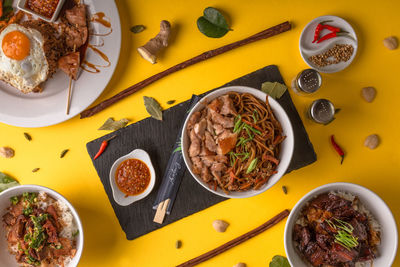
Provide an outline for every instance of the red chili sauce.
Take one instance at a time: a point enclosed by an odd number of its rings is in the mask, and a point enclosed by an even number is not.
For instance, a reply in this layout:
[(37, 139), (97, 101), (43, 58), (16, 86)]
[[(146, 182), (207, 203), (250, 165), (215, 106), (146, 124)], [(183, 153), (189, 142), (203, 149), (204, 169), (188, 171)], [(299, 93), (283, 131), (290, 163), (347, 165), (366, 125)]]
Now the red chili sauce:
[(118, 166), (115, 177), (116, 183), (119, 188), (122, 192), (126, 194), (125, 197), (139, 194), (143, 192), (148, 186), (150, 182), (150, 171), (148, 167), (145, 163), (140, 160), (136, 159), (129, 159), (124, 161)]
[(27, 0), (25, 6), (30, 9), (36, 13), (44, 16), (48, 18), (52, 17), (57, 7), (59, 0)]

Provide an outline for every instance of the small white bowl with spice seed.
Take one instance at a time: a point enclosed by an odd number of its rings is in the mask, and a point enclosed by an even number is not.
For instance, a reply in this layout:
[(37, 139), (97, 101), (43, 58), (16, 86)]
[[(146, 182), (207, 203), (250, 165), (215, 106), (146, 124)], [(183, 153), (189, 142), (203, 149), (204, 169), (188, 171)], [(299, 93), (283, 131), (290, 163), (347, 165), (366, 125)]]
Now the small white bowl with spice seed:
[(342, 70), (349, 66), (356, 56), (358, 45), (358, 40), (355, 32), (352, 26), (345, 20), (336, 16), (327, 15), (316, 18), (307, 24), (300, 35), (299, 44), (300, 53), (304, 61), (311, 67), (323, 73), (334, 73)]
[(115, 161), (110, 170), (110, 184), (115, 202), (123, 207), (131, 204), (148, 196), (154, 187), (156, 178), (155, 171), (150, 158), (147, 152), (141, 149), (136, 149), (128, 154), (121, 157)]

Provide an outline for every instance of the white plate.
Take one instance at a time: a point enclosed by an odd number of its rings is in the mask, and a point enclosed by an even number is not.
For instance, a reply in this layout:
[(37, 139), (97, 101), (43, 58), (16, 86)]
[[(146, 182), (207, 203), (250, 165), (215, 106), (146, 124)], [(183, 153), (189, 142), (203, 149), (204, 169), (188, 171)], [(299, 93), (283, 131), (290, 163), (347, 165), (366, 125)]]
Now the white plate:
[(187, 168), (196, 181), (206, 189), (213, 193), (226, 198), (245, 198), (254, 196), (264, 192), (273, 186), (285, 173), (290, 163), (293, 154), (294, 146), (294, 135), (291, 123), (289, 118), (285, 111), (277, 101), (269, 96), (267, 97), (272, 110), (276, 118), (281, 124), (283, 132), (286, 137), (282, 143), (279, 158), (280, 162), (276, 169), (277, 173), (272, 175), (266, 184), (265, 184), (257, 190), (250, 190), (238, 192), (231, 192), (227, 194), (218, 187), (216, 191), (209, 188), (208, 184), (203, 181), (200, 176), (192, 172), (192, 163), (188, 154), (189, 144), (189, 139), (186, 126), (189, 119), (193, 113), (201, 110), (210, 102), (214, 99), (229, 92), (249, 93), (262, 101), (266, 101), (267, 94), (260, 90), (244, 86), (233, 86), (229, 87), (224, 87), (210, 93), (201, 99), (193, 108), (189, 113), (184, 123), (182, 134), (182, 153)]
[[(69, 77), (60, 70), (51, 78), (45, 82), (43, 93), (37, 93), (23, 94), (18, 90), (0, 81), (0, 122), (15, 126), (26, 127), (42, 127), (56, 124), (67, 120), (75, 116), (91, 105), (103, 91), (110, 80), (113, 74), (117, 64), (119, 56), (121, 43), (121, 30), (119, 14), (116, 5), (114, 1), (106, 0), (84, 0), (83, 2), (87, 5), (89, 14), (94, 14), (98, 12), (104, 12), (106, 16), (110, 19), (112, 27), (112, 33), (106, 37), (94, 36), (90, 36), (90, 43), (95, 44), (100, 44), (104, 39), (104, 46), (98, 48), (107, 55), (111, 64), (109, 67), (101, 68), (99, 73), (95, 74), (84, 71), (81, 71), (79, 78), (73, 85), (70, 114), (66, 116), (66, 108)], [(86, 55), (87, 60), (96, 64), (104, 64), (104, 61), (95, 53), (90, 49), (88, 49)], [(105, 33), (108, 29), (98, 23), (90, 23), (96, 33)]]
[[(306, 26), (303, 30), (300, 37), (299, 44), (300, 53), (304, 61), (312, 68), (324, 73), (332, 73), (340, 71), (344, 69), (351, 64), (357, 52), (358, 42), (356, 34), (354, 30), (350, 24), (342, 18), (336, 16), (332, 16), (322, 16), (315, 19), (310, 22)], [(351, 57), (348, 61), (330, 65), (323, 67), (319, 67), (309, 60), (309, 57), (315, 55), (320, 54), (331, 48), (335, 46), (335, 44), (348, 44), (354, 46), (354, 51)], [(315, 30), (318, 24), (323, 21), (332, 21), (326, 24), (341, 28), (344, 31), (348, 32), (348, 36), (340, 36), (330, 39), (324, 41), (318, 44), (313, 42)], [(320, 38), (331, 31), (323, 30), (320, 35)]]
[(305, 204), (315, 197), (323, 193), (335, 191), (347, 192), (359, 197), (361, 202), (371, 213), (381, 226), (381, 243), (378, 247), (378, 252), (379, 254), (373, 262), (373, 267), (388, 267), (392, 265), (396, 255), (398, 243), (398, 238), (396, 222), (389, 208), (386, 204), (380, 197), (370, 190), (360, 185), (349, 183), (338, 182), (324, 185), (316, 188), (308, 193), (297, 202), (290, 214), (286, 223), (284, 235), (284, 243), (286, 254), (291, 265), (291, 266), (302, 267), (308, 267), (309, 265), (304, 263), (299, 254), (296, 250), (292, 239), (293, 233), (293, 228), (301, 211)]

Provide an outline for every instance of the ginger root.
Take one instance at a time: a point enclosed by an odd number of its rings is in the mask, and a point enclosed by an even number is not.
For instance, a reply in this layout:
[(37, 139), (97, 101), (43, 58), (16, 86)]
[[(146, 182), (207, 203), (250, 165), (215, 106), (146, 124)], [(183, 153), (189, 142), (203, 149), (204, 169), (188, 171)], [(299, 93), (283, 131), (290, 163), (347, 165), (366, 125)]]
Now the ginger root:
[(145, 59), (154, 64), (156, 63), (156, 56), (159, 51), (164, 47), (168, 47), (168, 40), (170, 33), (171, 24), (168, 21), (164, 20), (160, 22), (160, 32), (153, 38), (144, 45), (140, 47), (137, 49), (140, 55)]

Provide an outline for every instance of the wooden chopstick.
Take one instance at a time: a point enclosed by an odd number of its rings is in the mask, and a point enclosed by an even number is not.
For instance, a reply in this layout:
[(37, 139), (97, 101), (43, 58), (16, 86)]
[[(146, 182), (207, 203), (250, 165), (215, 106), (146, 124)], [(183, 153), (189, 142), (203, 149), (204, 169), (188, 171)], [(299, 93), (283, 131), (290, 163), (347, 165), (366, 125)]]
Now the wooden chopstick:
[(179, 267), (185, 267), (194, 266), (209, 259), (218, 255), (236, 246), (261, 233), (275, 225), (281, 221), (289, 215), (290, 211), (286, 209), (265, 223), (258, 227), (232, 240), (214, 249), (195, 258), (176, 266)]

